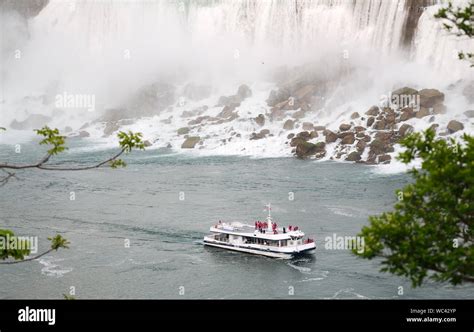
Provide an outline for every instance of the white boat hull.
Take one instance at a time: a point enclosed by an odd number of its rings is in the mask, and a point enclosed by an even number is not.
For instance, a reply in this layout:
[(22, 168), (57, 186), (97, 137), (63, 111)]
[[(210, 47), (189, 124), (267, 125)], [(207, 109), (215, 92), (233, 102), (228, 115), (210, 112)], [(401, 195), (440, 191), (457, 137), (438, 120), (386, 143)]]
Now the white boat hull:
[(302, 245), (297, 248), (267, 248), (263, 247), (257, 248), (248, 246), (229, 244), (231, 243), (224, 243), (210, 239), (211, 238), (204, 238), (204, 244), (210, 246), (230, 250), (264, 256), (268, 257), (286, 259), (290, 259), (295, 256), (301, 254), (313, 254), (315, 251), (315, 245), (314, 243)]

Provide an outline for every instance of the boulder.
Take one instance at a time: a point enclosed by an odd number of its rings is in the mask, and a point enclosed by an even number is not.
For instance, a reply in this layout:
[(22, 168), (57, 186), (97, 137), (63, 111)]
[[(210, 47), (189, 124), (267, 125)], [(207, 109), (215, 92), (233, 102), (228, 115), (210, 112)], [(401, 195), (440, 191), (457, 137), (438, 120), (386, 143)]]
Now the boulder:
[(145, 140), (143, 143), (145, 147), (149, 147), (153, 145), (152, 144), (149, 140)]
[(331, 143), (336, 141), (338, 137), (336, 133), (335, 133), (330, 130), (324, 130), (323, 134), (325, 137), (325, 142), (327, 143)]
[(430, 109), (425, 107), (421, 107), (419, 111), (415, 113), (417, 118), (422, 118), (430, 115), (431, 113), (430, 114)]
[(402, 95), (406, 96), (419, 94), (417, 93), (419, 92), (415, 89), (408, 87), (403, 87), (401, 88), (396, 90), (392, 92), (392, 96), (398, 96)]
[(78, 137), (83, 138), (90, 137), (90, 136), (89, 132), (85, 131), (80, 131), (78, 135)]
[(257, 140), (265, 138), (270, 132), (268, 129), (262, 129), (259, 133), (255, 133), (255, 132), (251, 134), (250, 140)]
[(314, 130), (310, 132), (310, 135), (311, 139), (316, 138), (319, 136), (317, 132), (318, 131), (314, 131)]
[(260, 126), (264, 126), (265, 122), (265, 118), (263, 114), (259, 114), (255, 119), (254, 117), (255, 122)]
[(189, 133), (190, 132), (190, 128), (188, 127), (184, 127), (180, 128), (177, 130), (177, 134), (180, 135), (185, 135)]
[(291, 139), (296, 136), (295, 135), (294, 133), (293, 133), (291, 133), (287, 135), (287, 139)]
[(386, 125), (386, 123), (384, 119), (376, 121), (373, 127), (373, 128), (377, 130), (381, 130), (385, 129)]
[(432, 111), (433, 114), (446, 114), (447, 110), (446, 106), (443, 104), (438, 104), (433, 106)]
[(444, 102), (445, 96), (443, 93), (438, 90), (434, 89), (424, 89), (419, 91), (420, 99), (420, 106), (423, 107), (429, 108), (435, 106), (433, 105), (441, 104)]
[(464, 129), (464, 125), (460, 122), (455, 120), (452, 120), (448, 123), (447, 128), (448, 132), (451, 134)]
[(345, 145), (349, 145), (353, 144), (355, 140), (355, 136), (354, 133), (349, 133), (343, 137), (341, 141), (341, 144)]
[(377, 116), (379, 113), (379, 107), (377, 106), (373, 106), (364, 114), (371, 116)]
[(414, 130), (413, 126), (412, 126), (408, 124), (403, 124), (399, 129), (399, 135), (402, 137), (404, 137), (409, 134), (413, 132)]
[(367, 120), (367, 127), (371, 127), (375, 121), (375, 118), (373, 117), (369, 117)]
[(298, 137), (302, 138), (307, 141), (311, 139), (312, 137), (311, 138), (311, 133), (307, 131), (303, 131), (299, 133), (298, 132), (297, 137)]
[(267, 100), (266, 101), (268, 106), (273, 107), (282, 102), (287, 101), (290, 97), (291, 96), (289, 91), (285, 89), (281, 89), (277, 90), (272, 90)]
[(245, 84), (243, 84), (239, 86), (237, 93), (237, 95), (240, 99), (242, 101), (252, 96), (252, 92), (250, 88)]
[(363, 140), (358, 140), (356, 144), (356, 149), (360, 152), (362, 153), (365, 149), (367, 143)]
[(400, 120), (401, 121), (406, 121), (410, 119), (415, 117), (416, 115), (416, 114), (413, 109), (414, 108), (408, 107), (401, 109)]
[(356, 119), (360, 117), (359, 113), (357, 112), (353, 112), (355, 113), (352, 113), (350, 118), (352, 119)]
[(181, 146), (182, 149), (190, 149), (194, 148), (196, 144), (200, 142), (200, 137), (198, 136), (187, 137), (186, 139)]
[(378, 163), (386, 164), (390, 163), (390, 162), (392, 158), (391, 156), (387, 154), (382, 154), (384, 155), (379, 155), (378, 158)]
[(290, 144), (291, 147), (295, 147), (299, 144), (307, 141), (304, 138), (300, 137), (295, 137), (291, 139)]
[(355, 132), (358, 133), (363, 132), (367, 129), (365, 127), (361, 126), (358, 126), (354, 127)]
[(350, 124), (342, 124), (339, 126), (339, 130), (342, 131), (347, 131), (353, 126)]
[(361, 153), (356, 151), (355, 151), (353, 152), (352, 152), (347, 156), (345, 160), (348, 161), (357, 161), (361, 160)]
[(309, 122), (303, 122), (302, 129), (308, 131), (314, 130), (314, 126), (313, 123)]
[(298, 158), (303, 159), (304, 159), (312, 155), (319, 155), (316, 157), (320, 158), (325, 155), (325, 144), (324, 142), (320, 142), (315, 144), (307, 142), (300, 142), (296, 147), (296, 148), (295, 152)]
[(283, 129), (288, 130), (293, 130), (294, 128), (294, 126), (295, 122), (293, 120), (289, 119), (287, 120), (286, 120), (283, 126)]
[(436, 132), (438, 127), (439, 127), (439, 124), (434, 123), (428, 128), (434, 131), (435, 132)]

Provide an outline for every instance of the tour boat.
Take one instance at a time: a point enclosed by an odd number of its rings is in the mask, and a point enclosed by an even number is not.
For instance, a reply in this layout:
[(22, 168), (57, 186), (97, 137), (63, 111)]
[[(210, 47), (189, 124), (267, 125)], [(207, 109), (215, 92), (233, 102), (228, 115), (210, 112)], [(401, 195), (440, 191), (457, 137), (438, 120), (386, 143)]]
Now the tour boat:
[(272, 220), (271, 213), (271, 207), (269, 203), (268, 207), (268, 216), (265, 222), (260, 221), (256, 221), (254, 225), (250, 225), (237, 222), (228, 223), (220, 221), (216, 224), (210, 227), (211, 234), (204, 237), (204, 244), (210, 246), (226, 249), (276, 258), (290, 259), (294, 256), (301, 254), (314, 254), (316, 246), (314, 240), (308, 238), (304, 238), (305, 234), (296, 226), (280, 227)]

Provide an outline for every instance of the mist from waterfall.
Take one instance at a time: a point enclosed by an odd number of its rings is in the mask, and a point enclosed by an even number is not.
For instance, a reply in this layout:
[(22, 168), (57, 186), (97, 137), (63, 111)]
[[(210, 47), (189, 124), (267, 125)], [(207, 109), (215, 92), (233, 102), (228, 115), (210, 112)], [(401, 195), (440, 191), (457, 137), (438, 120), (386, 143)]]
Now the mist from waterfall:
[[(411, 45), (402, 45), (403, 33), (408, 13), (405, 0), (294, 0), (258, 0), (132, 1), (66, 1), (52, 0), (37, 16), (29, 19), (25, 31), (11, 28), (21, 25), (16, 16), (9, 12), (3, 12), (2, 45), (2, 125), (7, 126), (14, 119), (21, 119), (32, 113), (46, 114), (59, 119), (62, 113), (53, 103), (54, 97), (64, 92), (80, 94), (93, 94), (96, 98), (98, 113), (68, 110), (67, 120), (80, 124), (93, 119), (105, 109), (120, 106), (142, 87), (155, 82), (182, 85), (190, 82), (209, 85), (216, 96), (234, 91), (239, 84), (261, 82), (276, 83), (275, 75), (285, 69), (287, 74), (297, 70), (331, 80), (341, 76), (331, 95), (338, 100), (365, 96), (367, 103), (396, 86), (410, 85), (442, 88), (467, 75), (468, 64), (458, 60), (453, 52), (459, 49), (474, 49), (472, 42), (449, 36), (432, 17), (437, 7), (430, 7), (421, 14), (420, 21)], [(40, 104), (30, 104), (32, 98), (41, 100)], [(11, 38), (13, 30), (17, 38)]]

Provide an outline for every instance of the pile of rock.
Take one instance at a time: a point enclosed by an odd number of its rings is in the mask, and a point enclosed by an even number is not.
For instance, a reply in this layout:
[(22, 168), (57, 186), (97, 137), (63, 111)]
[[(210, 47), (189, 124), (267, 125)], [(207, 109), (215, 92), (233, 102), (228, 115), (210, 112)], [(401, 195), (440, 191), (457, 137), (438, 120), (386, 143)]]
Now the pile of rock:
[[(330, 158), (361, 163), (374, 164), (384, 164), (389, 163), (393, 157), (389, 154), (395, 151), (394, 146), (404, 137), (413, 132), (414, 126), (404, 122), (414, 118), (420, 119), (430, 115), (431, 129), (438, 131), (439, 125), (435, 123), (436, 115), (443, 114), (447, 111), (444, 102), (445, 95), (438, 90), (430, 89), (417, 90), (406, 87), (392, 92), (389, 103), (380, 107), (374, 105), (361, 116), (358, 112), (353, 112), (347, 122), (340, 124), (338, 130), (334, 131), (327, 129), (322, 129), (322, 136), (319, 143), (307, 142), (319, 136), (316, 129), (311, 123), (305, 122), (303, 128), (308, 130), (295, 135), (291, 134), (287, 136), (291, 139), (290, 145), (296, 157), (303, 159), (308, 158), (323, 158), (326, 154), (325, 148), (327, 144), (335, 144), (334, 153)], [(463, 124), (453, 119), (447, 126), (445, 131), (437, 134), (442, 135), (448, 135), (463, 129)], [(288, 119), (284, 125), (284, 129), (292, 130), (295, 123)]]

